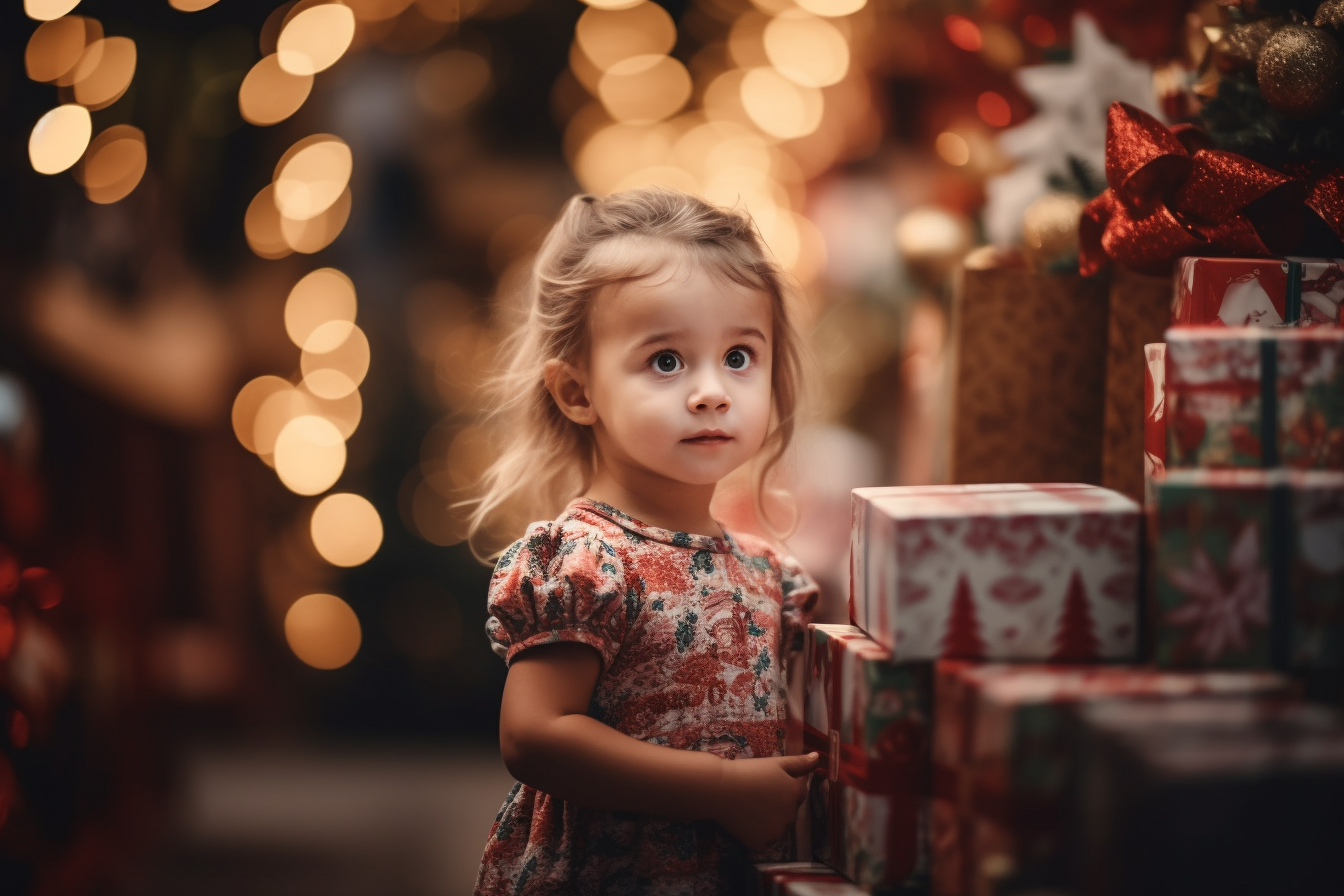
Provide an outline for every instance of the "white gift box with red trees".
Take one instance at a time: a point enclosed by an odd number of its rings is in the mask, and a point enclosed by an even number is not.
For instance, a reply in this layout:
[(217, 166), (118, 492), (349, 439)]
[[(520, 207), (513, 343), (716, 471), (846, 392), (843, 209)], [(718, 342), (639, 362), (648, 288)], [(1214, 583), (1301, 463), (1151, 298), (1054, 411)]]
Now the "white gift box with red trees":
[(852, 499), (850, 620), (891, 651), (897, 661), (944, 657), (1059, 661), (1124, 660), (1135, 656), (1139, 589), (1140, 507), (1121, 494), (1090, 484), (992, 484), (854, 489)]

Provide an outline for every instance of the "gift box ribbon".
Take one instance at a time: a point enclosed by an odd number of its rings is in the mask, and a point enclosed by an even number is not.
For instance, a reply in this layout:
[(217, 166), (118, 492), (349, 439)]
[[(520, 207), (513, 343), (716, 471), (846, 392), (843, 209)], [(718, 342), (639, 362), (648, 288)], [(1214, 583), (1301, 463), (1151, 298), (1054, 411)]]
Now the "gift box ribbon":
[(1307, 180), (1281, 173), (1241, 155), (1213, 149), (1207, 135), (1192, 126), (1178, 125), (1169, 130), (1150, 114), (1118, 101), (1109, 107), (1106, 143), (1107, 190), (1087, 204), (1080, 219), (1080, 272), (1087, 277), (1105, 270), (1113, 261), (1146, 274), (1167, 275), (1176, 259), (1188, 255), (1283, 255), (1295, 249), (1303, 233), (1303, 211), (1308, 209), (1321, 217), (1336, 234), (1344, 240), (1344, 168), (1334, 169)]

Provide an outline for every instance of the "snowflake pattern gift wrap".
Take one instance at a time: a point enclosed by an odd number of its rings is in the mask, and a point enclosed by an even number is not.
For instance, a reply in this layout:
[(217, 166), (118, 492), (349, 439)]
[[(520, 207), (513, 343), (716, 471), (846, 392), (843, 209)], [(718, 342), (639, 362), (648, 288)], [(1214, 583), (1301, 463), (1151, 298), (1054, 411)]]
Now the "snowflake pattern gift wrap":
[(852, 502), (850, 619), (902, 661), (941, 658), (1084, 661), (1128, 659), (1135, 653), (1140, 511), (1137, 503), (1111, 490), (1080, 484), (987, 484), (977, 485), (854, 489)]
[(1285, 466), (1301, 469), (1344, 470), (1344, 329), (1338, 328), (1174, 328), (1168, 331), (1166, 356), (1167, 468), (1244, 468)]
[(819, 752), (824, 762), (810, 782), (809, 805), (813, 849), (816, 857), (864, 887), (922, 883), (926, 875), (924, 836), (929, 777), (928, 756), (932, 667), (926, 663), (893, 663), (890, 653), (854, 626), (812, 624), (807, 645), (807, 679), (804, 706), (805, 748)]
[(942, 659), (935, 671), (934, 797), (932, 802), (931, 867), (932, 890), (939, 896), (959, 896), (1000, 891), (1000, 887), (1058, 889), (1067, 882), (1067, 819), (1072, 802), (1076, 755), (1072, 710), (1078, 705), (1118, 699), (1171, 699), (1189, 696), (1293, 696), (1296, 690), (1288, 677), (1270, 672), (1165, 672), (1134, 666), (1064, 666), (988, 664)]
[(1172, 310), (1172, 325), (1270, 326), (1299, 321), (1307, 325), (1340, 324), (1340, 306), (1344, 296), (1344, 259), (1262, 259), (1186, 257), (1179, 260)]
[(1173, 470), (1157, 487), (1154, 607), (1151, 620), (1154, 660), (1163, 666), (1240, 667), (1282, 667), (1298, 669), (1337, 669), (1344, 666), (1344, 474), (1332, 472)]

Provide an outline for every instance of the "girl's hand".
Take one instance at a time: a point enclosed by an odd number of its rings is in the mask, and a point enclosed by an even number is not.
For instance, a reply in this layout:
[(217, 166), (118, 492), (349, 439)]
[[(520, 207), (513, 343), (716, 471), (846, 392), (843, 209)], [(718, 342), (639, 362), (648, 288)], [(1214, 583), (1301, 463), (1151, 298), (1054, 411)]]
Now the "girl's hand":
[(723, 785), (714, 820), (754, 852), (759, 852), (784, 835), (789, 825), (795, 820), (799, 807), (806, 798), (809, 773), (818, 766), (819, 756), (814, 752), (804, 755), (726, 760), (722, 772)]

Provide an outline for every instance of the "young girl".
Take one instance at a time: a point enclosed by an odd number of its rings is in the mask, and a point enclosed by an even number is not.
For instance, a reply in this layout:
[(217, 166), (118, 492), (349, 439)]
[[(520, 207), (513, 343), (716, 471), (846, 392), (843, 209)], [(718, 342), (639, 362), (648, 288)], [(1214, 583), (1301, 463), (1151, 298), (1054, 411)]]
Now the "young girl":
[(748, 860), (791, 858), (790, 828), (818, 755), (785, 756), (785, 652), (799, 646), (817, 588), (796, 563), (759, 539), (729, 535), (710, 514), (718, 481), (767, 449), (761, 477), (788, 447), (798, 389), (798, 352), (785, 309), (783, 280), (745, 217), (670, 190), (646, 189), (570, 201), (538, 253), (527, 322), (515, 337), (497, 416), (510, 441), (489, 472), (472, 523), (475, 534), (505, 507), (524, 501), (561, 513), (554, 521), (536, 523), (499, 558), (489, 589), (487, 635), (509, 666), (501, 710), (500, 742), (505, 765), (517, 779), (491, 829), (476, 887), (476, 894), (737, 894)]

